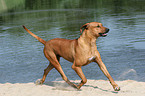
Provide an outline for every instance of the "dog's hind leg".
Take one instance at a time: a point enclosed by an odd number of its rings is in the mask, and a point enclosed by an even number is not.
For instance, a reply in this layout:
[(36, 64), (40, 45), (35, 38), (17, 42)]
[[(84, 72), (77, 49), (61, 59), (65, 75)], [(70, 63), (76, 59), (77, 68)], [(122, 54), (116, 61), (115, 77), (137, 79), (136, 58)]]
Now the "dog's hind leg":
[[(54, 67), (50, 62), (48, 66), (44, 71), (43, 77), (40, 82), (42, 85), (45, 80), (47, 75)], [(58, 55), (57, 58), (58, 62), (60, 59), (60, 57)]]
[(50, 51), (48, 52), (44, 51), (45, 57), (49, 60), (51, 64), (60, 74), (63, 80), (67, 83), (73, 87), (79, 89), (76, 87), (78, 86), (69, 81), (62, 69), (61, 65), (60, 65), (58, 56), (56, 56), (54, 52)]
[(46, 69), (44, 71), (43, 77), (40, 81), (40, 84), (43, 84), (45, 80), (47, 75), (50, 71), (50, 70), (54, 68), (52, 64), (50, 63)]

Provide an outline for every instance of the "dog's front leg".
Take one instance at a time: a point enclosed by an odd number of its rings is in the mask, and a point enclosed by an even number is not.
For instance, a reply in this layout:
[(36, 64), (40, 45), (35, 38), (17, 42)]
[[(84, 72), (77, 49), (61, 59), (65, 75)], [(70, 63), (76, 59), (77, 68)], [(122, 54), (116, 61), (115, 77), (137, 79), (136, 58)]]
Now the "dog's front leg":
[(120, 89), (120, 87), (116, 84), (111, 76), (108, 71), (105, 65), (102, 61), (101, 57), (98, 51), (97, 52), (96, 56), (97, 54), (97, 56), (95, 60), (95, 61), (98, 65), (104, 74), (109, 80), (115, 91), (119, 91)]
[(82, 80), (81, 82), (77, 87), (79, 90), (87, 81), (87, 80), (82, 70), (81, 66), (76, 66), (75, 63), (72, 65), (72, 68), (78, 75)]

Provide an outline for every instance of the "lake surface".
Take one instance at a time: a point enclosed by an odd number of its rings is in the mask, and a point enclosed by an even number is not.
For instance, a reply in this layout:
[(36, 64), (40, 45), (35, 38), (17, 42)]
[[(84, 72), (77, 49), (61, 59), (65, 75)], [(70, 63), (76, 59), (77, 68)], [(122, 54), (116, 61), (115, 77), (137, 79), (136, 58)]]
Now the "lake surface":
[[(18, 83), (35, 82), (37, 79), (42, 78), (43, 70), (47, 67), (49, 62), (45, 57), (43, 53), (43, 45), (34, 38), (23, 29), (21, 25), (24, 25), (30, 30), (37, 35), (45, 40), (49, 40), (55, 38), (77, 39), (81, 35), (79, 31), (80, 27), (84, 24), (92, 21), (101, 22), (104, 26), (109, 28), (110, 31), (107, 37), (102, 37), (98, 38), (96, 43), (99, 51), (101, 55), (102, 59), (114, 80), (126, 80), (128, 79), (140, 81), (145, 81), (145, 6), (145, 1), (141, 0), (136, 1), (126, 0), (89, 0), (75, 0), (71, 1), (67, 0), (10, 0), (12, 1), (5, 0), (1, 0), (0, 3), (0, 67), (0, 83), (4, 83), (8, 82), (13, 83)], [(92, 63), (82, 68), (85, 75), (88, 79), (100, 79), (107, 80), (107, 79), (100, 70), (96, 63)], [(62, 58), (60, 62), (65, 73), (70, 80), (80, 79), (78, 76), (71, 68), (72, 63), (68, 62)], [(62, 80), (58, 72), (54, 69), (47, 75), (46, 81)]]

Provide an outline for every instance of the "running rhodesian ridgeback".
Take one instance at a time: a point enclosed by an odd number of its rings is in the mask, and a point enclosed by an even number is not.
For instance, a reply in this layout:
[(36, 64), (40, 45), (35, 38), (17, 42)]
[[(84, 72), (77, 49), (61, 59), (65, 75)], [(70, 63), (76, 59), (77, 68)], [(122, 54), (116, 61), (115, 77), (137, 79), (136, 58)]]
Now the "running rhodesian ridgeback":
[[(108, 71), (104, 63), (102, 62), (101, 57), (97, 49), (96, 42), (97, 38), (101, 36), (101, 37), (105, 37), (109, 31), (109, 29), (103, 26), (101, 23), (97, 22), (91, 22), (83, 25), (80, 29), (80, 32), (83, 34), (77, 39), (71, 40), (58, 38), (52, 39), (48, 41), (46, 41), (37, 36), (30, 31), (24, 26), (23, 26), (25, 30), (39, 41), (44, 45), (44, 54), (45, 56), (49, 61), (50, 62), (48, 66), (44, 71), (43, 77), (40, 81), (40, 82), (38, 83), (43, 84), (47, 75), (50, 71), (50, 70), (54, 68), (59, 72), (62, 77), (64, 81), (75, 88), (80, 89), (87, 81), (87, 80), (83, 72), (82, 71), (81, 67), (86, 65), (92, 62), (96, 62), (102, 71), (109, 80), (115, 91), (119, 91), (120, 89), (120, 87), (116, 84), (111, 76)], [(77, 85), (69, 81), (65, 74), (64, 73), (61, 66), (59, 62), (60, 58), (61, 57), (73, 63), (72, 68), (78, 75), (82, 80), (80, 84)], [(83, 29), (85, 30), (82, 30)]]

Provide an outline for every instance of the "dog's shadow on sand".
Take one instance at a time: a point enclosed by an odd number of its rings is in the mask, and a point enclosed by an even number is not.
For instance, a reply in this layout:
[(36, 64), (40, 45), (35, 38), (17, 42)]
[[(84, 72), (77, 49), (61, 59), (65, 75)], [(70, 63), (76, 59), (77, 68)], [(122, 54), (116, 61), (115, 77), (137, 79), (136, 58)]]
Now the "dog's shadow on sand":
[(57, 81), (59, 82), (55, 81), (56, 82), (52, 81), (48, 81), (50, 82), (45, 82), (44, 85), (52, 86), (53, 87), (52, 90), (56, 90), (69, 91), (76, 91), (78, 90), (72, 87), (66, 83), (65, 82), (61, 82)]
[(83, 86), (89, 87), (93, 87), (94, 89), (98, 89), (102, 91), (114, 93), (116, 93), (117, 95), (118, 91), (112, 91), (103, 89), (96, 86), (89, 85), (85, 85)]
[[(44, 85), (52, 86), (54, 88), (51, 90), (56, 90), (69, 91), (82, 91), (82, 89), (78, 90), (72, 87), (66, 83), (65, 82), (61, 82), (57, 81), (59, 82), (55, 81), (56, 82), (52, 81), (48, 81), (50, 82), (45, 82)], [(116, 93), (116, 94), (119, 93), (115, 91), (105, 90), (96, 86), (88, 85), (82, 85), (85, 87), (91, 87), (95, 89), (99, 89), (99, 90), (107, 92)], [(79, 83), (71, 82), (77, 85)]]

